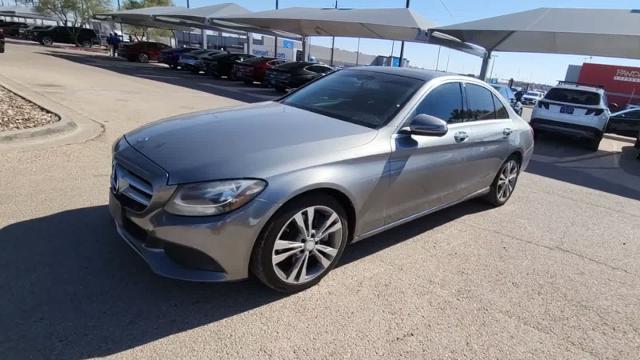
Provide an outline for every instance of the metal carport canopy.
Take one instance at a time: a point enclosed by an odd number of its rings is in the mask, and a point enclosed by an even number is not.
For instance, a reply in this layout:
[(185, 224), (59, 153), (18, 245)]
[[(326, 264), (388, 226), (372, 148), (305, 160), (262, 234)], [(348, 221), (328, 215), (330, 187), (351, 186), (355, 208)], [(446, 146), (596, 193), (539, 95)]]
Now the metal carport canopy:
[(177, 26), (183, 26), (225, 32), (233, 34), (245, 34), (248, 32), (254, 32), (266, 35), (277, 36), (282, 36), (297, 39), (298, 35), (276, 32), (263, 29), (253, 28), (247, 28), (239, 29), (237, 26), (233, 29), (223, 26), (215, 25), (211, 20), (226, 16), (244, 16), (252, 13), (245, 8), (233, 3), (224, 3), (215, 5), (196, 8), (178, 8), (174, 7), (172, 11), (152, 15), (153, 20), (160, 22)]
[(430, 29), (431, 34), (443, 33), (450, 35), (462, 41), (479, 45), (487, 50), (480, 76), (485, 78), (491, 51), (585, 55), (640, 59), (640, 10), (608, 9), (539, 8), (532, 10)]
[(404, 8), (359, 9), (313, 8), (293, 7), (283, 9), (257, 12), (242, 16), (232, 15), (211, 20), (211, 22), (219, 26), (241, 29), (246, 28), (259, 28), (298, 34), (302, 36), (328, 36), (381, 39), (428, 43), (445, 46), (479, 56), (484, 55), (484, 50), (459, 41), (447, 35), (439, 34), (430, 37), (426, 31), (435, 25), (411, 10)]
[(53, 21), (59, 21), (59, 19), (52, 16), (43, 15), (39, 13), (33, 8), (16, 6), (10, 7), (0, 7), (0, 16), (13, 17), (23, 18), (28, 19), (33, 19)]
[(168, 6), (166, 7), (151, 7), (138, 9), (126, 10), (98, 14), (94, 15), (95, 20), (110, 21), (141, 27), (149, 27), (173, 30), (180, 30), (189, 31), (192, 26), (178, 26), (164, 22), (156, 21), (152, 16), (175, 12), (181, 9), (187, 9), (183, 7), (178, 7)]

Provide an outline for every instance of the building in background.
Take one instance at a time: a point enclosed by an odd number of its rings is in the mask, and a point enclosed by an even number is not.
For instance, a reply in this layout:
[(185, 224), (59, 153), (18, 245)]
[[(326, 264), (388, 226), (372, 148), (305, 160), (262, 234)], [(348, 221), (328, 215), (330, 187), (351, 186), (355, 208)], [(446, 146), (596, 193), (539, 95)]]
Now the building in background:
[(606, 91), (609, 104), (615, 103), (618, 107), (623, 108), (629, 104), (640, 104), (640, 68), (635, 67), (589, 63), (586, 63), (581, 66), (577, 65), (570, 65), (564, 80), (584, 84), (588, 84), (603, 87)]

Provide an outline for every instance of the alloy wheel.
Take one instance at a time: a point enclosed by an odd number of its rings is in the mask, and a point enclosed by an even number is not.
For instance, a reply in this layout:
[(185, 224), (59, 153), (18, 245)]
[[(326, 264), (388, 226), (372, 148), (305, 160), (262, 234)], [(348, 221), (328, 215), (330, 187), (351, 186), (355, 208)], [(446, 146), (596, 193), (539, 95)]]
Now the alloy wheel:
[(334, 210), (325, 206), (310, 206), (300, 211), (287, 221), (277, 236), (272, 253), (272, 265), (277, 276), (283, 281), (293, 284), (299, 284), (307, 282), (317, 277), (326, 271), (335, 260), (343, 241), (342, 220)]
[(503, 167), (500, 173), (497, 184), (497, 197), (500, 202), (504, 202), (508, 200), (514, 189), (517, 179), (518, 174), (519, 166), (516, 160), (509, 160)]

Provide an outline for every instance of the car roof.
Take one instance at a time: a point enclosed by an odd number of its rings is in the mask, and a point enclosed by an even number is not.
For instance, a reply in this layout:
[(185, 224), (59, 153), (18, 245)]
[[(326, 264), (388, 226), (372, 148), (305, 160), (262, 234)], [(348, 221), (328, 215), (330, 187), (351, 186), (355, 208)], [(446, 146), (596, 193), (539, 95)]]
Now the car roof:
[(585, 91), (589, 91), (598, 93), (602, 94), (604, 93), (604, 89), (594, 86), (579, 84), (559, 84), (553, 88), (580, 90)]
[(419, 79), (427, 82), (436, 78), (447, 76), (465, 77), (464, 76), (452, 73), (445, 72), (432, 70), (421, 69), (401, 67), (375, 66), (368, 66), (362, 67), (349, 68), (353, 70), (371, 71), (383, 73), (392, 74)]

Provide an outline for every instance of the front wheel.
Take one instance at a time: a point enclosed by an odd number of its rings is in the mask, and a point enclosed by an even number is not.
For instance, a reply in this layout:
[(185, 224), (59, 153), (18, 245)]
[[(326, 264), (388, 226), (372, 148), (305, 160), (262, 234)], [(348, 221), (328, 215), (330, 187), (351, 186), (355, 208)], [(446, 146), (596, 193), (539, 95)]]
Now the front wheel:
[(292, 293), (306, 289), (318, 283), (338, 262), (345, 248), (349, 234), (346, 212), (341, 204), (331, 196), (320, 194), (314, 194), (299, 198), (286, 205), (276, 213), (266, 226), (254, 247), (251, 259), (251, 271), (266, 285), (281, 292)]
[(488, 202), (496, 206), (504, 205), (509, 199), (515, 189), (520, 169), (520, 163), (513, 155), (503, 163), (491, 186), (490, 191), (485, 198)]
[(147, 54), (143, 53), (142, 53), (138, 55), (138, 61), (141, 63), (148, 63), (149, 61), (149, 56)]

